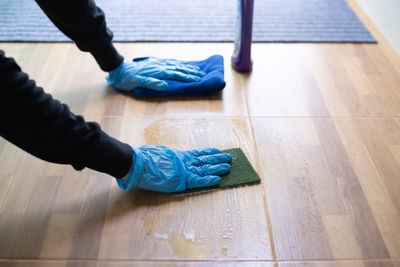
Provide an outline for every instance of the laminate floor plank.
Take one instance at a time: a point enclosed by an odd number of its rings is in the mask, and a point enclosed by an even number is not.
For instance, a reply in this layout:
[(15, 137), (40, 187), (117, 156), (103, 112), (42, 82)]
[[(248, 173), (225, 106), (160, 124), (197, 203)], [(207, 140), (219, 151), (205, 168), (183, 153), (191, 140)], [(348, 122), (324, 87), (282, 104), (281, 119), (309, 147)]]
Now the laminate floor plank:
[(381, 259), (397, 258), (399, 253), (399, 211), (395, 204), (400, 189), (387, 186), (387, 178), (398, 182), (399, 164), (390, 150), (391, 146), (397, 144), (397, 135), (384, 133), (400, 130), (394, 119), (327, 119), (314, 118), (294, 119), (278, 119), (258, 118), (253, 120), (257, 143), (266, 181), (265, 183), (274, 239), (278, 260), (325, 259)]
[(245, 78), (245, 85), (250, 116), (263, 117), (398, 117), (400, 113), (400, 74), (392, 65), (389, 59), (381, 59), (379, 64), (369, 56), (370, 51), (374, 51), (384, 57), (380, 47), (375, 45), (329, 44), (314, 46), (307, 44), (287, 44), (283, 45), (271, 44), (255, 44), (253, 49), (254, 59), (254, 69), (250, 76)]
[[(15, 173), (15, 180), (5, 197), (4, 206), (0, 215), (0, 236), (3, 241), (0, 246), (0, 256), (4, 258), (27, 259), (112, 259), (117, 260), (136, 259), (175, 259), (250, 259), (273, 260), (262, 187), (257, 185), (181, 197), (136, 190), (128, 193), (121, 191), (111, 177), (89, 170), (74, 172), (71, 167), (47, 169), (45, 163), (26, 154), (24, 160)], [(240, 119), (133, 117), (110, 117), (94, 118), (100, 121), (103, 129), (110, 134), (135, 146), (146, 144), (166, 145), (184, 150), (207, 146), (224, 148), (241, 147), (258, 172), (262, 174), (257, 157), (249, 120), (245, 118)], [(63, 170), (64, 175), (54, 175)], [(5, 176), (5, 182), (13, 177)], [(43, 175), (51, 172), (53, 176)]]

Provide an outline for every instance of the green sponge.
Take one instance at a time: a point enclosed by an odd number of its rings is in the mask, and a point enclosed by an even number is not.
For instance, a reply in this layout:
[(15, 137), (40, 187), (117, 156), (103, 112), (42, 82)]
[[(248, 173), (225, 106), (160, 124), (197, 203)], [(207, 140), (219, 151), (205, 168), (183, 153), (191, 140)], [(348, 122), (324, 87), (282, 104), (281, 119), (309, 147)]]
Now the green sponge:
[(199, 192), (207, 191), (236, 186), (249, 184), (260, 183), (261, 179), (253, 168), (243, 152), (240, 148), (236, 148), (232, 149), (223, 150), (222, 152), (231, 154), (232, 156), (231, 168), (230, 172), (226, 174), (221, 176), (221, 182), (217, 185), (209, 187), (191, 189), (185, 190), (187, 191), (172, 193), (175, 194), (185, 194)]

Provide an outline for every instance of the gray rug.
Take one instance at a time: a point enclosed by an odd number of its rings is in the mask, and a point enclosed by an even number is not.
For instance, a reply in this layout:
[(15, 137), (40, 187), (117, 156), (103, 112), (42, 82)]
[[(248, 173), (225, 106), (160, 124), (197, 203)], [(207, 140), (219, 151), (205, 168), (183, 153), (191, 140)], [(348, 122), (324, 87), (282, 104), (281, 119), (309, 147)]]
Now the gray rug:
[[(108, 26), (114, 33), (114, 41), (168, 41), (181, 42), (185, 41), (196, 42), (226, 42), (234, 40), (236, 11), (237, 0), (96, 0), (97, 5), (105, 11)], [(377, 42), (360, 21), (344, 0), (255, 0), (253, 42)], [(0, 41), (29, 41), (60, 42), (69, 41), (49, 20), (33, 0), (0, 0)]]

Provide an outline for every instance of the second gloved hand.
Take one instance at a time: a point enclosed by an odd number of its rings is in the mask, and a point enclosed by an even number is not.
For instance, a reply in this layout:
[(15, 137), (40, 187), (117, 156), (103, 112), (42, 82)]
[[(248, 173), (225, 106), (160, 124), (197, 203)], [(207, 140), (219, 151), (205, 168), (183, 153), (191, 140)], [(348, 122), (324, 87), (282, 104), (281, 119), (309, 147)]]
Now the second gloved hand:
[(221, 178), (219, 176), (224, 174), (230, 171), (230, 166), (228, 163), (232, 161), (232, 156), (215, 148), (211, 148), (186, 151), (182, 151), (162, 146), (145, 145), (138, 148), (132, 148), (134, 153), (134, 160), (130, 172), (125, 180), (117, 179), (118, 186), (126, 192), (136, 187), (148, 190), (162, 192), (174, 192), (183, 191), (187, 189), (211, 186), (219, 183)]
[(198, 67), (190, 65), (178, 60), (166, 59), (162, 59), (151, 57), (144, 58), (137, 58), (131, 62), (124, 62), (116, 69), (110, 72), (109, 73), (106, 78), (109, 84), (120, 90), (131, 91), (137, 88), (143, 88), (160, 91), (166, 91), (168, 88), (168, 83), (162, 80), (172, 80), (190, 82), (199, 81), (205, 74), (204, 72), (200, 71)]

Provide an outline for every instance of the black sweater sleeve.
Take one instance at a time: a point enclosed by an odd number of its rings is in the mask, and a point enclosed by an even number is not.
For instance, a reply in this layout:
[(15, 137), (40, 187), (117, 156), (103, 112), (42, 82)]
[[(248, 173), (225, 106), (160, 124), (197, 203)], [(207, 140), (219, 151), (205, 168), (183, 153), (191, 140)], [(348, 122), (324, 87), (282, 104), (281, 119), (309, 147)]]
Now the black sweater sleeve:
[(99, 125), (94, 122), (86, 122), (83, 117), (74, 115), (67, 106), (54, 99), (41, 88), (36, 86), (34, 81), (30, 80), (27, 74), (23, 73), (13, 59), (5, 57), (4, 52), (0, 50), (0, 135), (9, 141), (28, 152), (44, 160), (56, 163), (71, 164), (75, 169), (80, 170), (86, 167), (109, 174), (117, 178), (122, 178), (130, 169), (133, 158), (133, 152), (129, 145), (121, 142), (111, 137), (101, 130)]
[(93, 0), (35, 0), (50, 19), (63, 33), (74, 41), (80, 50), (90, 52), (94, 57), (98, 63), (101, 69), (108, 72), (117, 68), (123, 62), (123, 58), (116, 50), (112, 43), (113, 33), (107, 28), (103, 11), (97, 6)]

